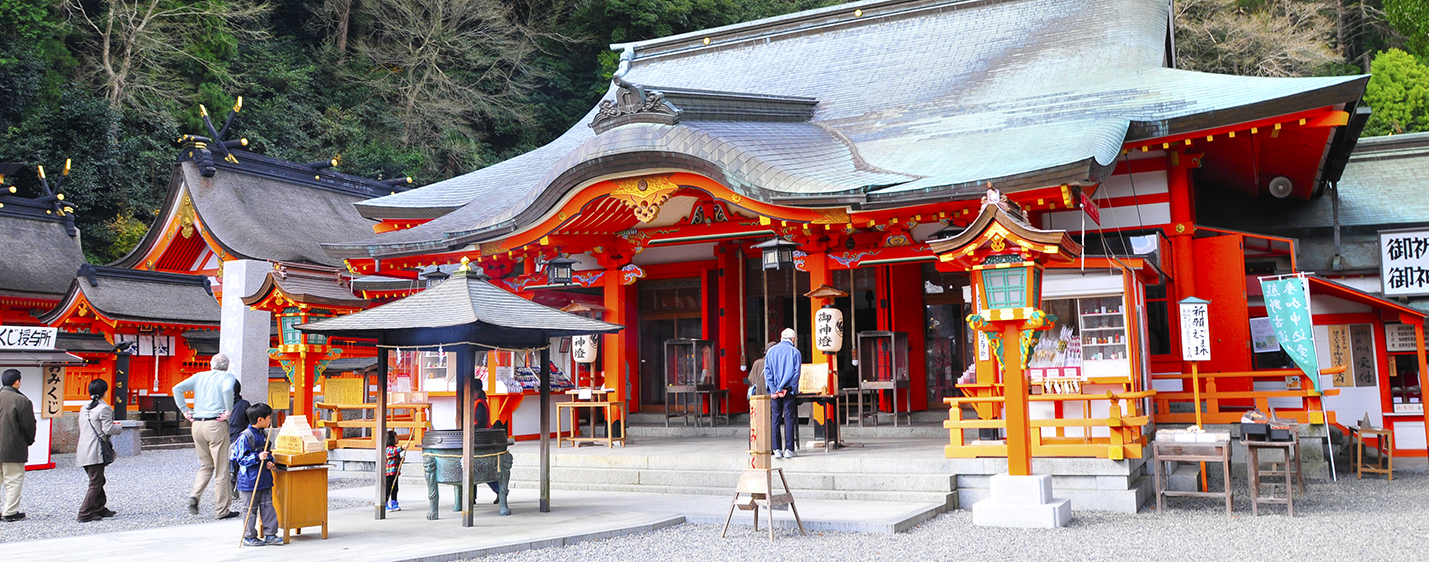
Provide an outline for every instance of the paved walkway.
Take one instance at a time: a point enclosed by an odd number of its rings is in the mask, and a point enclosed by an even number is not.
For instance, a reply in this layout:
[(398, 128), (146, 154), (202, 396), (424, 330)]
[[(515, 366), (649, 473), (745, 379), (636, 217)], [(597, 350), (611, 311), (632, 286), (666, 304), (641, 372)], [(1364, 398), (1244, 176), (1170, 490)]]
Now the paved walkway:
[[(239, 524), (229, 521), (4, 544), (5, 560), (81, 560), (152, 561), (160, 552), (165, 559), (227, 561), (259, 558), (349, 562), (421, 560), (442, 561), (568, 544), (653, 530), (686, 522), (723, 524), (730, 498), (710, 496), (566, 491), (554, 490), (552, 512), (539, 514), (535, 490), (513, 490), (508, 501), (514, 515), (500, 518), (489, 501), (490, 493), (480, 494), (475, 528), (460, 527), (460, 514), (451, 512), (447, 486), (443, 486), (443, 503), (440, 521), (426, 521), (425, 502), (407, 502), (404, 511), (389, 514), (386, 520), (376, 521), (371, 509), (349, 509), (330, 512), (329, 540), (321, 540), (318, 528), (310, 528), (282, 547), (239, 548)], [(938, 512), (937, 506), (881, 502), (821, 501), (799, 501), (800, 513), (809, 530), (862, 530), (891, 532), (930, 518)], [(370, 488), (332, 491), (332, 498), (364, 499), (370, 496)], [(780, 527), (793, 527), (792, 515), (776, 511), (775, 520)], [(738, 512), (736, 524), (750, 525), (749, 512)]]

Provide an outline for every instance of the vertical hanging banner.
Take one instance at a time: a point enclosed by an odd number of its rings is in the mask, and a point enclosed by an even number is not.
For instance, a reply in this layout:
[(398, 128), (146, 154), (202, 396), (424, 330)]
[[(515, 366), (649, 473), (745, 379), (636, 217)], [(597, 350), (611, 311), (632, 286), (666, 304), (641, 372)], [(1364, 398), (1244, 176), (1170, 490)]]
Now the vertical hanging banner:
[[(1349, 325), (1331, 325), (1327, 327), (1330, 363), (1330, 367), (1344, 366), (1350, 367), (1352, 362)], [(1337, 387), (1354, 387), (1353, 371), (1348, 368), (1344, 371), (1333, 375), (1333, 384)]]
[(1317, 392), (1321, 390), (1318, 360), (1313, 336), (1309, 298), (1308, 278), (1300, 276), (1279, 278), (1260, 278), (1267, 314), (1274, 328), (1282, 348), (1310, 379)]

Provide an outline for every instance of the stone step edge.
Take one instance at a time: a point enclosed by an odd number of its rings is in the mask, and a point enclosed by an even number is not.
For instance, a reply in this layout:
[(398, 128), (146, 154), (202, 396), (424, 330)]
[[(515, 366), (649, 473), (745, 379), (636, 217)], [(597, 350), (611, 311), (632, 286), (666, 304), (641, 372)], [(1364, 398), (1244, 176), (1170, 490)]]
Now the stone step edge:
[[(907, 503), (917, 501), (936, 503), (935, 499), (942, 499), (944, 503), (957, 501), (958, 491), (887, 492), (880, 491), (806, 489), (791, 487), (790, 492), (796, 499), (802, 496), (811, 499), (828, 499), (858, 501), (875, 501), (899, 503)], [(587, 483), (569, 483), (552, 481), (551, 485), (552, 489), (575, 491), (598, 491), (687, 495), (732, 496), (735, 487), (681, 486)], [(510, 486), (516, 489), (534, 489), (538, 487), (538, 482), (512, 480)]]

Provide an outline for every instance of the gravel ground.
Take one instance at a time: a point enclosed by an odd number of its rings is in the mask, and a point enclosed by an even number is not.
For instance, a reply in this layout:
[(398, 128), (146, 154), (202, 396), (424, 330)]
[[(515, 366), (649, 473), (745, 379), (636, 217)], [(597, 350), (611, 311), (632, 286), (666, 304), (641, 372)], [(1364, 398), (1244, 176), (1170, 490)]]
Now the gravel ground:
[[(20, 509), (28, 515), (22, 522), (0, 523), (0, 543), (209, 522), (213, 521), (213, 492), (211, 483), (200, 502), (200, 515), (188, 514), (186, 499), (199, 464), (193, 449), (145, 452), (137, 457), (122, 458), (106, 469), (108, 507), (119, 513), (117, 517), (89, 523), (76, 522), (77, 512), (86, 492), (88, 480), (83, 470), (74, 466), (74, 455), (53, 455), (57, 468), (26, 473)], [(370, 481), (336, 480), (329, 485), (331, 489), (369, 485)], [(366, 506), (365, 502), (329, 500), (330, 509)]]
[[(1297, 499), (1295, 518), (1286, 517), (1284, 506), (1262, 506), (1260, 517), (1252, 517), (1243, 481), (1237, 483), (1235, 516), (1227, 518), (1223, 502), (1198, 498), (1172, 498), (1164, 514), (1156, 515), (1154, 500), (1137, 515), (1075, 512), (1070, 526), (1049, 531), (973, 527), (970, 511), (948, 512), (904, 534), (886, 535), (827, 532), (801, 537), (791, 530), (776, 530), (777, 542), (771, 545), (766, 531), (754, 532), (750, 526), (732, 526), (728, 538), (719, 538), (720, 526), (686, 524), (653, 532), (485, 558), (489, 560), (531, 561), (710, 560), (826, 561), (831, 560), (1133, 560), (1150, 556), (1205, 560), (1420, 560), (1429, 549), (1429, 477), (1422, 473), (1399, 473), (1393, 482), (1341, 476), (1341, 482), (1310, 481), (1304, 501)], [(775, 519), (790, 517), (781, 511)]]

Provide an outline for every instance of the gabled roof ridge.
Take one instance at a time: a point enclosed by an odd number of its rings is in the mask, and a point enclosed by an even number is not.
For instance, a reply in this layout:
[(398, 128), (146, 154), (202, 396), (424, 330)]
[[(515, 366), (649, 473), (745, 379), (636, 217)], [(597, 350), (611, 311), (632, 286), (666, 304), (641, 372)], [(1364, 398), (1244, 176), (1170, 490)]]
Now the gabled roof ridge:
[(636, 61), (657, 57), (682, 56), (708, 50), (716, 50), (760, 41), (764, 42), (835, 29), (865, 26), (886, 21), (914, 17), (929, 11), (943, 11), (949, 9), (962, 9), (1023, 0), (865, 0), (810, 10), (660, 38), (609, 45), (612, 50), (633, 50)]
[(186, 284), (202, 286), (211, 291), (208, 277), (200, 275), (194, 275), (96, 265), (87, 263), (81, 264), (76, 274), (76, 278), (86, 278), (92, 286), (97, 286), (100, 278), (119, 279), (146, 282), (156, 282), (172, 284)]
[(21, 197), (14, 195), (0, 195), (0, 216), (60, 223), (66, 222), (65, 218), (50, 212), (51, 208), (50, 204), (38, 203), (33, 199)]
[[(221, 171), (246, 173), (360, 197), (374, 198), (412, 189), (406, 184), (388, 185), (385, 181), (343, 173), (330, 168), (316, 169), (305, 164), (237, 149), (230, 149), (240, 163), (234, 164), (222, 159), (215, 159), (213, 163)], [(179, 162), (185, 161), (186, 152), (180, 152)]]

